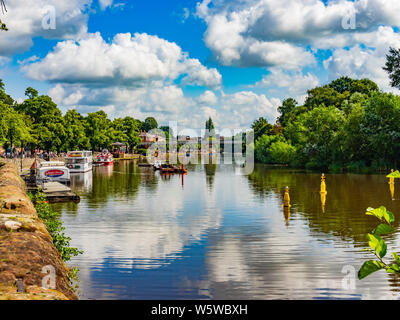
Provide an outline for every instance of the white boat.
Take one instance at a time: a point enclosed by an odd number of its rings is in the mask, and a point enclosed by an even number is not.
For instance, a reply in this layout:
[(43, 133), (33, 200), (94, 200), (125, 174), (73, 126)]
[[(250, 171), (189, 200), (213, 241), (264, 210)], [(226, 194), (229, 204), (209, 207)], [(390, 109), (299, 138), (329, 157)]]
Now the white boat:
[(110, 165), (114, 164), (113, 163), (113, 155), (110, 153), (109, 153), (107, 149), (104, 149), (101, 154), (97, 155), (95, 162), (95, 164)]
[(92, 170), (93, 166), (93, 162), (92, 151), (70, 151), (65, 158), (65, 165), (70, 171), (70, 173), (83, 173)]
[(38, 163), (36, 169), (36, 181), (38, 182), (55, 181), (68, 184), (70, 183), (70, 169), (66, 168), (64, 162), (58, 161), (43, 161)]

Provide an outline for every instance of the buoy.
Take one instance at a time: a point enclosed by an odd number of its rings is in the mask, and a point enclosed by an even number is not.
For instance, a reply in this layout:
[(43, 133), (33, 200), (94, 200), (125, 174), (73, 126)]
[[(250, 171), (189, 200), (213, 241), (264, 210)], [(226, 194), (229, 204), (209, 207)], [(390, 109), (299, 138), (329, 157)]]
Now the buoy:
[(288, 185), (285, 189), (284, 199), (283, 203), (283, 207), (288, 207), (292, 206), (290, 205), (290, 201), (289, 188)]
[(321, 180), (320, 193), (325, 193), (325, 194), (327, 193), (326, 188), (325, 177), (324, 173), (322, 173)]
[[(389, 183), (390, 185), (394, 185), (394, 177), (389, 177)], [(394, 171), (395, 170), (391, 169), (391, 173), (394, 173)]]
[(393, 184), (389, 183), (390, 192), (392, 200), (394, 200), (394, 191), (395, 193), (394, 182)]

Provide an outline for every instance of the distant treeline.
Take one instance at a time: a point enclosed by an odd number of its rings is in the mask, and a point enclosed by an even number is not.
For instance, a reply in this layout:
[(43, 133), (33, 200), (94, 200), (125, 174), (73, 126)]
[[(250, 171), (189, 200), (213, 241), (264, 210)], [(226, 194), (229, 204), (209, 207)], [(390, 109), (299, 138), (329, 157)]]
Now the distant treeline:
[(342, 77), (326, 85), (309, 90), (303, 105), (298, 105), (297, 101), (292, 98), (286, 99), (278, 109), (280, 115), (275, 125), (269, 124), (263, 117), (255, 121), (252, 126), (255, 133), (255, 157), (257, 161), (270, 164), (288, 164), (292, 166), (313, 169), (347, 170), (354, 171), (385, 169), (393, 168), (400, 164), (400, 96), (380, 91), (377, 84), (368, 79), (356, 80), (346, 77)]
[(126, 143), (131, 150), (139, 146), (141, 142), (139, 135), (140, 130), (148, 131), (158, 127), (157, 121), (152, 117), (148, 117), (143, 122), (128, 116), (124, 118), (117, 118), (110, 120), (104, 111), (99, 111), (83, 116), (74, 109), (68, 110), (64, 116), (60, 110), (48, 95), (39, 95), (37, 90), (30, 87), (26, 89), (25, 94), (28, 98), (21, 103), (17, 103), (5, 92), (4, 83), (0, 78), (0, 145), (5, 148), (16, 147), (23, 147), (30, 150), (39, 149), (48, 151), (63, 152), (70, 150), (100, 150), (104, 148), (111, 148), (111, 144), (117, 141)]

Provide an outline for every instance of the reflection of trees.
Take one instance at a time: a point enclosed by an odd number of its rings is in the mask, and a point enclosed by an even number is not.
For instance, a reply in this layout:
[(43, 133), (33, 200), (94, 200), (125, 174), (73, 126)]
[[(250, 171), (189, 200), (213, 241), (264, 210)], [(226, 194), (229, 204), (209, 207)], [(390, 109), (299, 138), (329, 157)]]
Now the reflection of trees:
[(212, 189), (214, 182), (216, 172), (217, 168), (217, 164), (213, 164), (209, 163), (211, 164), (204, 164), (204, 167), (206, 175), (206, 182), (209, 189)]
[[(365, 215), (366, 208), (384, 206), (394, 213), (400, 213), (400, 202), (391, 200), (390, 190), (384, 175), (331, 174), (326, 176), (327, 194), (324, 214), (321, 206), (320, 185), (320, 173), (310, 173), (284, 169), (272, 169), (262, 165), (256, 165), (254, 172), (248, 177), (250, 186), (255, 193), (262, 197), (272, 193), (278, 196), (283, 201), (284, 190), (286, 186), (290, 186), (291, 214), (300, 214), (307, 218), (311, 231), (332, 234), (343, 239), (352, 238), (357, 246), (366, 246), (367, 242), (365, 235), (377, 226), (376, 218)], [(399, 219), (395, 223), (398, 227)], [(393, 239), (393, 235), (387, 239)]]

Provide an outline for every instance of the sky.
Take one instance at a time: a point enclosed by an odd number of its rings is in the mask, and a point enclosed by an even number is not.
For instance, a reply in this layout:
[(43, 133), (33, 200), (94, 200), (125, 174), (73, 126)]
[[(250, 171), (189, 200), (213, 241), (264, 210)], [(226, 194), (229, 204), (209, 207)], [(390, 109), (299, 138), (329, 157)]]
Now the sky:
[(148, 1), (108, 0), (4, 0), (8, 11), (0, 14), (10, 31), (0, 33), (0, 77), (5, 82), (7, 92), (18, 101), (25, 99), (24, 90), (30, 86), (52, 97), (63, 112), (73, 108), (83, 114), (103, 110), (112, 118), (130, 116), (142, 120), (149, 116), (155, 117), (160, 125), (168, 125), (169, 121), (176, 121), (179, 128), (201, 129), (208, 117), (212, 118), (217, 129), (247, 129), (256, 118), (264, 117), (273, 124), (278, 116), (277, 108), (285, 98), (294, 97), (301, 105), (309, 89), (326, 84), (339, 77), (368, 78), (376, 82), (383, 91), (399, 93), (390, 87), (387, 73), (382, 69), (389, 47), (400, 48), (400, 1), (396, 0), (196, 0), (166, 0)]

